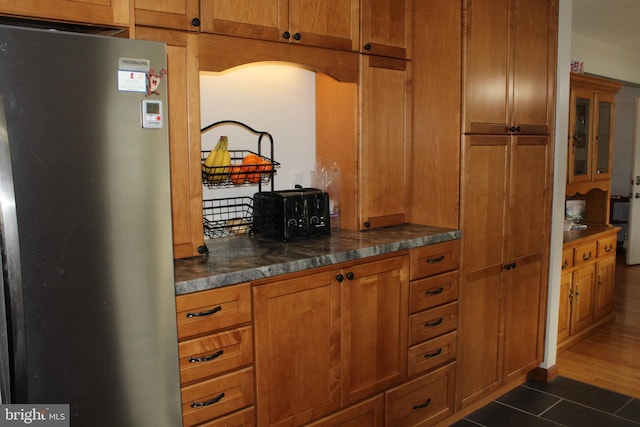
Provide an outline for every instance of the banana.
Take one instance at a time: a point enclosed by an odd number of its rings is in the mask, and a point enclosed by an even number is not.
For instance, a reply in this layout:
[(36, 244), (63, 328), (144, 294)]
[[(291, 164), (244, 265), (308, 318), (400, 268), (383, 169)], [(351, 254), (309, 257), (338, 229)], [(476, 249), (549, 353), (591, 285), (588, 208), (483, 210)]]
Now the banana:
[[(210, 152), (205, 161), (206, 171), (208, 174), (207, 179), (212, 182), (222, 182), (227, 178), (228, 172), (228, 168), (224, 168), (228, 152), (225, 147), (228, 146), (228, 140), (227, 136), (221, 136), (214, 149)], [(230, 164), (230, 156), (229, 158), (229, 166)]]

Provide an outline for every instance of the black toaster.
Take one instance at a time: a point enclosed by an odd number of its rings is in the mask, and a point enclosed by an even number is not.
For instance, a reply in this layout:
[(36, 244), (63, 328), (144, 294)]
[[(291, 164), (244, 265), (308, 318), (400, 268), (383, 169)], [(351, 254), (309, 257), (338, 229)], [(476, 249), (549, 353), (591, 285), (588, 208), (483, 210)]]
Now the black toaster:
[(253, 231), (257, 234), (265, 234), (272, 235), (285, 241), (297, 238), (307, 238), (317, 235), (330, 234), (329, 194), (316, 188), (295, 188), (297, 189), (255, 193), (253, 197)]

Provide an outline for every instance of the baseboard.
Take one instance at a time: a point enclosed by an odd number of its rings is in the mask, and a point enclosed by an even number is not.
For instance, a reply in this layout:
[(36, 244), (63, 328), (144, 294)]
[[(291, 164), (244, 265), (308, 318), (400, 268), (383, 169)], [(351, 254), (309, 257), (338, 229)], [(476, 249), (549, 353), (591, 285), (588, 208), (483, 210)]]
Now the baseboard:
[(528, 378), (537, 381), (544, 382), (548, 382), (552, 380), (558, 376), (558, 370), (557, 365), (553, 365), (553, 366), (549, 368), (545, 368), (539, 367), (530, 372)]

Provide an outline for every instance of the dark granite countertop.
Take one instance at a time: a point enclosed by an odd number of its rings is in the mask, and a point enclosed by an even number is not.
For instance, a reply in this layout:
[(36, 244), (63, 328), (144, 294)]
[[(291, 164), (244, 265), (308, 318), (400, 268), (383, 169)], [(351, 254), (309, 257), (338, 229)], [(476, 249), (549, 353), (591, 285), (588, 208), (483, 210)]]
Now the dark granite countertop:
[(206, 256), (175, 260), (175, 270), (176, 294), (178, 295), (240, 283), (373, 256), (458, 239), (462, 236), (459, 230), (419, 225), (410, 224), (360, 232), (333, 228), (331, 235), (316, 237), (308, 240), (285, 242), (262, 236), (252, 236), (242, 235), (206, 241), (210, 254)]

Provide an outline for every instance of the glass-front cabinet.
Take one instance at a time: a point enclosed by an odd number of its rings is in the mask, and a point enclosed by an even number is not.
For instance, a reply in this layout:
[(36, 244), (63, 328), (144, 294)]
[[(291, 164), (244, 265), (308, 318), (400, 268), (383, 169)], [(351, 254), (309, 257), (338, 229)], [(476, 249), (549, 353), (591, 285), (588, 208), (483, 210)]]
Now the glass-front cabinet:
[(616, 82), (595, 76), (571, 73), (569, 121), (567, 180), (566, 194), (568, 199), (585, 201), (585, 222), (609, 223), (609, 205), (611, 182), (614, 111), (614, 99), (621, 86)]
[(613, 96), (608, 94), (597, 95), (597, 131), (595, 135), (596, 143), (596, 150), (594, 150), (595, 159), (594, 164), (595, 168), (594, 170), (595, 174), (594, 179), (610, 179), (611, 175), (612, 152), (613, 110)]
[(576, 89), (571, 91), (571, 104), (574, 111), (571, 117), (572, 121), (570, 128), (572, 132), (569, 142), (569, 154), (572, 159), (569, 165), (569, 182), (589, 180), (589, 176), (591, 153), (591, 146), (590, 142), (591, 138), (592, 116), (592, 101), (590, 92)]
[(592, 86), (586, 85), (583, 80), (586, 76), (580, 75), (582, 85), (573, 81), (579, 78), (572, 76), (570, 115), (568, 149), (569, 158), (567, 184), (572, 184), (611, 179), (612, 142), (614, 97), (617, 90), (613, 91), (600, 90)]

